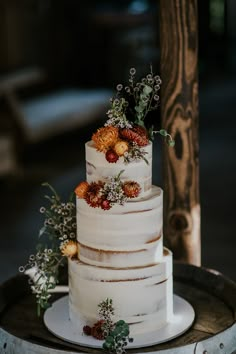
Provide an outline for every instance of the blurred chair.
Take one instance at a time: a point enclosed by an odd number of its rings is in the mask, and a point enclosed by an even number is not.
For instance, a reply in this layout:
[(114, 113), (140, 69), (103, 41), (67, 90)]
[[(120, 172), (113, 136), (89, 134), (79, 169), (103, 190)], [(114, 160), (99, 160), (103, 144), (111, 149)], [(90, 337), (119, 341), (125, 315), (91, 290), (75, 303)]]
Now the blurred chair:
[(36, 143), (49, 138), (63, 133), (72, 129), (84, 126), (91, 123), (105, 114), (109, 104), (109, 100), (112, 95), (111, 91), (104, 89), (63, 89), (47, 94), (41, 94), (31, 98), (21, 99), (18, 93), (20, 89), (33, 86), (45, 80), (46, 76), (44, 72), (36, 68), (23, 70), (0, 78), (0, 99), (4, 98), (7, 104), (10, 109), (12, 118), (17, 129), (18, 134), (23, 140), (23, 144), (32, 143)]

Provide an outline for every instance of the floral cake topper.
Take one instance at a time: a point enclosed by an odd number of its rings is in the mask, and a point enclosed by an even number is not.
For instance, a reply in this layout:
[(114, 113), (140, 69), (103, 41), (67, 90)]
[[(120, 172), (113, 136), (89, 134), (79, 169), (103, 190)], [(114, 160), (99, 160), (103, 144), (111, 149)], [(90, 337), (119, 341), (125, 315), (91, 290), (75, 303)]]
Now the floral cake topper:
[(159, 105), (159, 97), (158, 93), (160, 89), (161, 81), (159, 75), (154, 75), (151, 66), (150, 73), (139, 81), (135, 79), (136, 72), (135, 68), (130, 68), (129, 84), (125, 86), (118, 84), (116, 88), (116, 96), (110, 100), (111, 106), (107, 113), (108, 118), (103, 127), (100, 128), (91, 136), (97, 150), (105, 154), (106, 160), (110, 163), (116, 163), (120, 157), (124, 157), (124, 162), (127, 163), (134, 161), (138, 161), (142, 159), (146, 161), (144, 147), (148, 145), (150, 140), (153, 140), (154, 134), (158, 133), (166, 138), (168, 145), (173, 147), (175, 143), (170, 134), (164, 129), (154, 131), (153, 126), (147, 129), (145, 125), (145, 119), (149, 112), (157, 109)]

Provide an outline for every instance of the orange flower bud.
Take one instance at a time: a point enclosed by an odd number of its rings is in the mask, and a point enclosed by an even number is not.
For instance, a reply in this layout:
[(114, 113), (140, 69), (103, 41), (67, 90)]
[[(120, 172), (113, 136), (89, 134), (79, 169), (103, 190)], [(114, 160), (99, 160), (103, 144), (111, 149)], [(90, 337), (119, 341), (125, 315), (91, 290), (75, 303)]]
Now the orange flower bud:
[(118, 156), (123, 156), (125, 152), (127, 152), (129, 148), (129, 146), (127, 142), (122, 140), (119, 140), (115, 145), (113, 149), (114, 149), (114, 150)]
[(68, 240), (70, 241), (67, 241), (62, 245), (61, 250), (63, 256), (66, 256), (71, 258), (76, 256), (78, 253), (78, 245), (76, 241)]
[(87, 191), (89, 186), (88, 182), (81, 182), (75, 189), (75, 194), (76, 192), (77, 197), (82, 199), (85, 198), (86, 194)]

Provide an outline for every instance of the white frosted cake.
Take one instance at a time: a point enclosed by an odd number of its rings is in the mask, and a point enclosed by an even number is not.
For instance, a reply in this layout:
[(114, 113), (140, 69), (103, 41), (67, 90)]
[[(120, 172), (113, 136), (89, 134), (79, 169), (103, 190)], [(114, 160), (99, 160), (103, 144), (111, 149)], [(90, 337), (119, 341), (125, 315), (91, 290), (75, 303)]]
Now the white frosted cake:
[(96, 322), (98, 304), (106, 298), (112, 299), (115, 311), (115, 320), (122, 319), (130, 325), (130, 335), (160, 328), (172, 320), (173, 312), (172, 257), (171, 251), (163, 247), (163, 192), (161, 188), (152, 185), (152, 142), (142, 148), (147, 158), (125, 163), (122, 156), (115, 164), (107, 161), (103, 152), (97, 151), (94, 142), (90, 141), (86, 145), (86, 160), (87, 184), (99, 181), (105, 182), (112, 176), (117, 176), (121, 170), (120, 178), (122, 182), (129, 181), (135, 181), (141, 187), (138, 196), (128, 199), (123, 205), (115, 204), (106, 210), (96, 207), (91, 207), (84, 198), (77, 197), (77, 223), (78, 259), (69, 259), (69, 311), (70, 319), (75, 327), (81, 318), (90, 325)]

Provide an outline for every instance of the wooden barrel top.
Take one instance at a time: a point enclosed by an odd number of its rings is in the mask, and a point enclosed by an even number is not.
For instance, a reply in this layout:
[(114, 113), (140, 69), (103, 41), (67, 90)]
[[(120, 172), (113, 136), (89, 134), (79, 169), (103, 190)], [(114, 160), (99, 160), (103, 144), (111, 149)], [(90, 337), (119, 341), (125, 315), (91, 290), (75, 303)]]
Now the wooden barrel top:
[[(218, 273), (194, 266), (178, 263), (174, 263), (174, 292), (184, 298), (191, 303), (195, 310), (196, 316), (195, 320), (191, 328), (181, 336), (168, 342), (150, 347), (139, 349), (130, 349), (127, 353), (135, 353), (196, 354), (224, 354), (236, 353), (236, 284), (222, 275)], [(38, 354), (87, 353), (99, 353), (103, 352), (102, 350), (88, 348), (68, 343), (54, 336), (48, 331), (44, 325), (42, 317), (38, 319), (36, 311), (35, 297), (31, 294), (27, 276), (22, 275), (17, 275), (0, 286), (0, 354)], [(54, 300), (63, 294), (56, 294)]]

